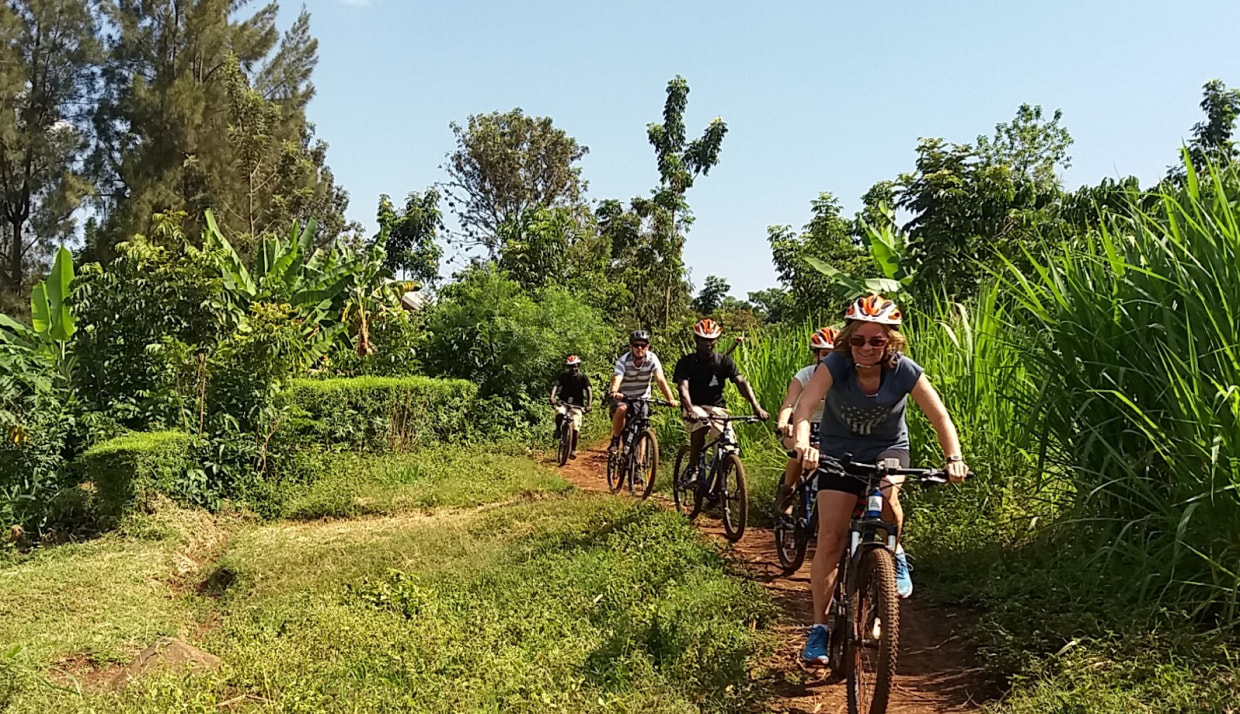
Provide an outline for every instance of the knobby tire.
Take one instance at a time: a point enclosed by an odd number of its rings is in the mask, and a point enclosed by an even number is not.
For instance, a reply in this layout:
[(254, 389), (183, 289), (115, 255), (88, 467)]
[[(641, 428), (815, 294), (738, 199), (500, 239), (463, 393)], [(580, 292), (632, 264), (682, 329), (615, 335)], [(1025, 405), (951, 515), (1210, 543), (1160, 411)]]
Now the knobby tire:
[(691, 490), (685, 487), (684, 482), (685, 475), (682, 470), (688, 468), (687, 462), (689, 449), (688, 445), (681, 445), (677, 452), (672, 473), (673, 483), (673, 497), (677, 512), (686, 516), (689, 509), (688, 501), (692, 496)]
[[(788, 497), (795, 499), (791, 515), (784, 515), (777, 496), (775, 507), (776, 521), (774, 531), (775, 545), (783, 576), (788, 576), (799, 570), (806, 556), (809, 535), (812, 531), (812, 525), (808, 521), (808, 516), (805, 512), (805, 502), (802, 491), (798, 487)], [(804, 528), (799, 524), (806, 522)]]
[(894, 556), (887, 548), (875, 547), (867, 550), (862, 557), (860, 566), (856, 574), (855, 605), (852, 612), (851, 639), (846, 645), (847, 691), (850, 714), (885, 714), (896, 668), (899, 633), (899, 603), (896, 590)]
[(729, 453), (719, 463), (717, 469), (718, 486), (721, 514), (726, 538), (731, 542), (737, 542), (742, 538), (747, 524), (748, 508), (748, 500), (747, 483), (743, 464), (737, 454)]
[(633, 480), (630, 481), (630, 490), (644, 501), (653, 493), (659, 460), (659, 447), (657, 438), (653, 430), (647, 429), (638, 439), (636, 448), (633, 453), (632, 467), (634, 479), (638, 477), (644, 478), (644, 485), (640, 493), (633, 491), (635, 485)]

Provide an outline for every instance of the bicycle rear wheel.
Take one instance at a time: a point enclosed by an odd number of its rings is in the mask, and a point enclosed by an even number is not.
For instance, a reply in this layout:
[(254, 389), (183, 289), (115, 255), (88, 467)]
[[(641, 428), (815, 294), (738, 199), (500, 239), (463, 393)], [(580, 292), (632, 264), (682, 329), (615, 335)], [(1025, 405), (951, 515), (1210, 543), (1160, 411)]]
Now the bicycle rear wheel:
[(885, 548), (875, 547), (867, 550), (862, 557), (860, 567), (856, 574), (855, 605), (852, 612), (851, 632), (852, 637), (846, 645), (847, 691), (850, 714), (885, 714), (896, 667), (899, 632), (899, 606), (895, 582), (895, 566), (893, 554)]
[(647, 429), (638, 438), (631, 456), (630, 468), (632, 474), (629, 482), (630, 492), (644, 500), (652, 493), (658, 468), (659, 452), (658, 442), (653, 430)]
[(718, 464), (718, 480), (719, 502), (722, 512), (722, 519), (726, 538), (732, 542), (738, 541), (743, 535), (747, 524), (748, 508), (748, 500), (747, 485), (744, 467), (739, 457), (734, 453), (729, 453)]
[(799, 488), (788, 497), (796, 499), (791, 514), (784, 514), (777, 496), (775, 507), (776, 517), (774, 531), (775, 546), (783, 575), (787, 576), (796, 572), (802, 565), (806, 555), (809, 529), (808, 516), (805, 512), (805, 500)]

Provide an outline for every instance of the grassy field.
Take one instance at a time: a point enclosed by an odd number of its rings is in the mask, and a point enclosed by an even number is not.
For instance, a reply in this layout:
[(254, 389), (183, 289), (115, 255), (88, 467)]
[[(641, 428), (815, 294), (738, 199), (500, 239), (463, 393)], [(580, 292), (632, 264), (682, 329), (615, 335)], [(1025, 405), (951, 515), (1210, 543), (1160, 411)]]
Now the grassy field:
[[(285, 711), (737, 711), (763, 696), (748, 684), (769, 643), (762, 630), (774, 610), (757, 586), (731, 575), (719, 554), (675, 514), (629, 501), (574, 492), (551, 471), (521, 457), (448, 451), (434, 454), (341, 460), (332, 478), (287, 498), (287, 519), (261, 523), (239, 516), (215, 517), (169, 508), (130, 522), (123, 532), (94, 541), (10, 558), (0, 569), (0, 707), (15, 712), (80, 711)], [(125, 662), (159, 635), (180, 636), (223, 659), (224, 667), (217, 673), (153, 676), (116, 694), (91, 690), (98, 673)]]

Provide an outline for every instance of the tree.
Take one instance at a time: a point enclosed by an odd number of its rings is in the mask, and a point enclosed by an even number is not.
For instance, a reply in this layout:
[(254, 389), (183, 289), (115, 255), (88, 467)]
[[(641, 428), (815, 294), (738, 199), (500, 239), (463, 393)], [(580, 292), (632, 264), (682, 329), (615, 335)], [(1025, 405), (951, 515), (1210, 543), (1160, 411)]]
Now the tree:
[(776, 323), (781, 322), (792, 313), (788, 291), (782, 288), (769, 288), (764, 290), (749, 292), (747, 298), (752, 310), (767, 323)]
[[(706, 175), (718, 163), (723, 139), (728, 128), (721, 117), (715, 117), (698, 138), (686, 143), (684, 113), (687, 107), (689, 85), (682, 76), (677, 76), (668, 82), (662, 123), (650, 123), (647, 128), (649, 141), (654, 148), (661, 183), (653, 192), (653, 200), (645, 211), (654, 223), (652, 237), (662, 244), (656, 249), (665, 257), (652, 277), (662, 284), (665, 299), (661, 324), (667, 324), (671, 319), (676, 282), (684, 282), (683, 251), (684, 235), (692, 221), (692, 215), (684, 196), (699, 175)], [(635, 205), (640, 215), (644, 212)]]
[(439, 262), (444, 250), (434, 241), (443, 227), (441, 211), (438, 206), (439, 194), (433, 187), (423, 192), (412, 192), (407, 196), (404, 209), (398, 213), (387, 194), (381, 195), (377, 215), (380, 235), (386, 235), (387, 258), (384, 266), (394, 274), (401, 275), (424, 285), (434, 285), (439, 279)]
[(531, 405), (535, 396), (543, 394), (562, 366), (566, 354), (581, 355), (588, 375), (603, 373), (614, 358), (614, 332), (606, 326), (603, 316), (558, 285), (531, 291), (488, 263), (465, 271), (458, 281), (444, 288), (438, 301), (426, 314), (426, 342), (421, 354), (423, 363), (430, 375), (467, 379), (478, 384), (480, 396), (497, 398), (508, 410)]
[(469, 116), (464, 127), (454, 122), (450, 124), (458, 147), (447, 156), (449, 206), (457, 213), (466, 244), (483, 246), (491, 260), (498, 256), (501, 246), (500, 228), (534, 207), (559, 208), (579, 208), (585, 185), (580, 176), (580, 167), (575, 165), (589, 150), (554, 125), (549, 117), (527, 117), (519, 107), (508, 112)]
[(103, 97), (93, 117), (98, 146), (90, 163), (100, 188), (99, 208), (104, 217), (99, 230), (92, 231), (89, 252), (100, 259), (111, 258), (113, 244), (136, 233), (150, 234), (153, 215), (186, 215), (183, 232), (192, 239), (201, 233), (203, 211), (213, 207), (244, 253), (264, 230), (314, 216), (321, 224), (320, 240), (329, 241), (348, 227), (343, 215), (347, 199), (324, 164), (327, 146), (316, 140), (303, 112), (314, 91), (310, 76), (317, 61), (317, 43), (309, 34), (309, 15), (305, 10), (282, 38), (275, 26), (279, 6), (273, 0), (248, 16), (240, 12), (239, 0), (111, 0), (102, 7), (108, 34)]
[[(320, 223), (325, 238), (334, 238), (347, 229), (360, 230), (360, 226), (346, 225), (344, 214), (348, 201), (347, 193), (335, 184), (333, 175), (325, 164), (327, 144), (316, 139), (302, 112), (289, 104), (301, 103), (297, 89), (286, 89), (292, 96), (283, 103), (270, 99), (261, 87), (262, 77), (252, 86), (235, 56), (230, 57), (224, 68), (228, 89), (228, 126), (226, 144), (231, 161), (221, 164), (217, 170), (202, 172), (200, 178), (208, 189), (207, 196), (225, 226), (244, 247), (255, 242), (261, 236), (283, 228), (293, 222), (313, 219)], [(308, 36), (308, 17), (304, 13), (292, 36)]]
[(771, 245), (772, 257), (780, 282), (787, 292), (778, 309), (768, 311), (778, 313), (781, 319), (804, 319), (825, 314), (834, 315), (842, 313), (847, 301), (854, 296), (841, 289), (837, 283), (810, 264), (811, 259), (860, 281), (875, 275), (869, 254), (855, 238), (853, 223), (841, 216), (842, 208), (837, 198), (829, 192), (822, 192), (812, 203), (812, 218), (797, 235), (790, 226), (772, 226), (768, 228), (768, 241)]
[(973, 295), (985, 271), (1008, 260), (1024, 265), (1027, 253), (1038, 253), (1051, 227), (1058, 224), (1061, 192), (1055, 168), (1068, 165), (1066, 150), (1072, 141), (1065, 130), (1058, 126), (1059, 111), (1050, 123), (1042, 122), (1040, 109), (1023, 105), (1012, 124), (999, 124), (994, 140), (979, 139), (978, 146), (949, 143), (940, 138), (920, 140), (915, 171), (901, 174), (895, 185), (896, 206), (912, 215), (902, 230), (908, 235), (907, 258), (916, 268), (910, 291), (917, 300), (940, 296), (959, 301)]
[(0, 289), (19, 294), (32, 273), (43, 267), (55, 246), (73, 232), (73, 214), (92, 189), (81, 171), (81, 161), (87, 149), (87, 124), (81, 110), (94, 98), (99, 52), (96, 23), (86, 0), (14, 0), (0, 7), (0, 36), (4, 41), (0, 51), (0, 213), (4, 222), (0, 240), (4, 259), (0, 263)]
[(1056, 110), (1049, 121), (1043, 119), (1043, 107), (1021, 104), (1012, 122), (996, 124), (993, 140), (983, 136), (977, 138), (977, 152), (984, 163), (991, 165), (1006, 165), (1019, 176), (1034, 183), (1042, 192), (1056, 188), (1060, 185), (1057, 170), (1066, 170), (1072, 164), (1068, 151), (1073, 141), (1067, 129), (1061, 126), (1062, 110)]
[[(712, 315), (720, 308), (728, 293), (730, 286), (726, 280), (713, 274), (705, 279), (703, 286), (693, 304), (693, 309), (702, 315)], [(742, 307), (736, 304), (736, 308)]]
[[(1203, 98), (1200, 106), (1207, 116), (1204, 120), (1194, 125), (1188, 147), (1189, 158), (1195, 170), (1199, 172), (1204, 171), (1210, 162), (1218, 166), (1227, 166), (1234, 162), (1240, 155), (1233, 137), (1236, 119), (1240, 114), (1240, 89), (1228, 89), (1221, 80), (1212, 79), (1203, 86)], [(1168, 171), (1168, 179), (1181, 181), (1187, 176), (1184, 162), (1176, 162)]]

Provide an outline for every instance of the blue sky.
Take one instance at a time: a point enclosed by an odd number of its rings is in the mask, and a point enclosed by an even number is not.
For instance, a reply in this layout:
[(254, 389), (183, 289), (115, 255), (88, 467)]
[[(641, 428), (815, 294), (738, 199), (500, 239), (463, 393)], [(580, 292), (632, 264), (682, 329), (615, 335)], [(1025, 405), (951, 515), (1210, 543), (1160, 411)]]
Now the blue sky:
[[(1075, 141), (1065, 181), (1070, 187), (1131, 173), (1148, 182), (1161, 175), (1198, 119), (1201, 84), (1213, 77), (1240, 86), (1240, 53), (1235, 50), (1234, 29), (1240, 26), (1240, 2), (1189, 0), (1173, 3), (963, 0), (863, 2), (507, 2), (384, 0), (307, 0), (321, 54), (309, 116), (329, 145), (329, 164), (352, 198), (348, 215), (373, 230), (377, 196), (387, 192), (397, 199), (445, 178), (439, 166), (454, 144), (448, 124), (473, 114), (521, 107), (528, 114), (548, 116), (590, 150), (582, 165), (591, 199), (628, 198), (648, 192), (658, 179), (644, 127), (660, 117), (667, 80), (680, 73), (691, 85), (686, 125), (693, 136), (718, 114), (729, 126), (719, 165), (687, 194), (697, 220), (688, 237), (685, 257), (697, 286), (711, 273), (727, 277), (736, 296), (776, 284), (765, 238), (768, 224), (805, 224), (810, 202), (821, 190), (833, 191), (851, 215), (868, 186), (912, 167), (917, 138), (932, 135), (966, 143), (1012, 117), (1022, 101), (1061, 110)], [(286, 27), (299, 7), (285, 0), (282, 20)]]

